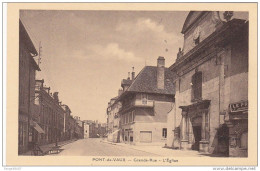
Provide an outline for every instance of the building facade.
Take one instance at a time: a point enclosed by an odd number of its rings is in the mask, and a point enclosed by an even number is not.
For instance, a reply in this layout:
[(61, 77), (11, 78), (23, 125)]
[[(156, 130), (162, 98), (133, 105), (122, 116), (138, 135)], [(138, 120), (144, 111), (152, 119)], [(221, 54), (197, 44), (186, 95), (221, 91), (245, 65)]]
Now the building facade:
[(44, 82), (44, 80), (36, 80), (36, 84), (35, 91), (36, 97), (34, 101), (34, 114), (33, 121), (40, 126), (40, 127), (43, 131), (42, 132), (36, 129), (38, 131), (33, 131), (33, 142), (39, 144), (39, 145), (57, 142), (64, 140), (65, 140), (64, 123), (64, 114), (65, 112), (61, 106), (61, 102), (59, 100), (58, 96), (58, 92), (50, 93), (50, 87), (45, 87), (43, 86)]
[[(119, 117), (119, 113), (118, 113), (121, 107), (121, 103), (119, 101), (115, 101), (117, 100), (117, 97), (113, 98), (112, 98), (108, 104), (107, 113), (107, 136), (108, 141), (118, 143), (116, 142), (120, 142), (120, 137), (119, 122), (120, 118)], [(123, 90), (119, 90), (119, 96), (122, 91)]]
[(87, 138), (89, 138), (89, 131), (90, 133), (89, 129), (89, 125), (87, 123), (83, 122), (84, 126), (84, 136), (85, 140)]
[(167, 133), (167, 114), (172, 111), (174, 104), (174, 91), (173, 78), (171, 73), (169, 69), (165, 67), (165, 60), (163, 57), (159, 57), (157, 61), (157, 66), (147, 66), (142, 69), (135, 79), (133, 76), (132, 79), (127, 79), (128, 81), (123, 80), (121, 85), (124, 91), (118, 99), (122, 104), (119, 112), (120, 116), (120, 122), (121, 134), (123, 142), (133, 144), (135, 145), (144, 144), (164, 145), (166, 143)]
[(170, 68), (174, 75), (175, 95), (175, 109), (168, 121), (168, 127), (173, 132), (173, 136), (168, 138), (167, 146), (176, 148), (196, 150), (207, 153), (221, 153), (228, 156), (247, 156), (247, 136), (248, 122), (247, 118), (248, 90), (248, 21), (240, 19), (232, 18), (233, 12), (228, 11), (221, 14), (226, 21), (222, 20), (219, 12), (199, 11), (193, 12), (192, 10), (187, 17), (183, 26), (182, 32), (184, 35), (184, 45), (182, 50), (180, 47), (176, 61)]
[(84, 138), (84, 122), (80, 120), (80, 117), (76, 116), (74, 118), (76, 121), (76, 133), (77, 137), (81, 139)]
[(72, 139), (71, 127), (70, 122), (71, 115), (71, 111), (68, 105), (62, 104), (61, 107), (63, 108), (64, 112), (64, 119), (63, 121), (65, 126), (64, 127), (64, 138), (65, 140), (69, 140)]
[(31, 114), (32, 106), (34, 102), (35, 95), (34, 91), (35, 81), (35, 75), (36, 71), (40, 71), (39, 67), (33, 58), (38, 55), (38, 53), (33, 44), (31, 39), (24, 26), (20, 19), (19, 21), (19, 104), (18, 115), (19, 119), (18, 128), (18, 153), (20, 154), (27, 151), (31, 148), (32, 136), (30, 130)]
[(83, 137), (83, 127), (77, 124), (76, 120), (71, 116), (71, 111), (67, 105), (62, 105), (60, 101), (59, 102), (58, 92), (50, 93), (50, 87), (44, 87), (44, 80), (35, 80), (36, 71), (40, 71), (40, 69), (36, 62), (34, 58), (39, 54), (34, 46), (34, 45), (21, 20), (19, 20), (19, 105), (18, 114), (19, 118), (18, 129), (18, 154), (22, 154), (28, 151), (34, 149), (38, 145), (42, 145), (52, 143), (56, 143), (60, 141), (69, 140), (73, 138)]

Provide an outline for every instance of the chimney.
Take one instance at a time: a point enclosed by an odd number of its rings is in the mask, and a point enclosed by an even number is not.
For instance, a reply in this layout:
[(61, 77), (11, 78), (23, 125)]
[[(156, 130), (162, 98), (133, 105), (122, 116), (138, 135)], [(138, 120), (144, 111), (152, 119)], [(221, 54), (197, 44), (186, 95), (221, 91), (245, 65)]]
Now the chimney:
[(59, 102), (58, 93), (59, 92), (54, 92), (53, 95), (54, 100), (57, 102)]
[(121, 90), (120, 88), (118, 91), (118, 96), (120, 96), (123, 92), (122, 88)]
[(128, 72), (128, 78), (126, 79), (130, 80), (130, 72)]
[(159, 56), (157, 60), (157, 88), (160, 89), (164, 89), (164, 85), (165, 71), (165, 58), (161, 56)]
[(134, 67), (132, 67), (132, 80), (134, 80), (135, 76)]

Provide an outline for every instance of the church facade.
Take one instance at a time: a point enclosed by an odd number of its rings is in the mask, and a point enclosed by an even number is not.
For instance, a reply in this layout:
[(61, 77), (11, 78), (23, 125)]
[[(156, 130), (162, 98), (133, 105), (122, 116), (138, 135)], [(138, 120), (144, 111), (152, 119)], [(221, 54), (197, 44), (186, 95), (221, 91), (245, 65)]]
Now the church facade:
[(235, 12), (228, 11), (224, 12), (198, 11), (191, 11), (187, 17), (181, 32), (184, 36), (184, 44), (182, 49), (180, 48), (175, 63), (169, 68), (173, 73), (174, 77), (175, 97), (175, 108), (168, 120), (168, 135), (172, 134), (174, 136), (169, 136), (167, 140), (167, 146), (187, 150), (197, 150), (203, 153), (221, 153), (227, 156), (247, 157), (248, 125), (248, 111), (247, 107), (248, 103), (248, 20), (236, 18)]

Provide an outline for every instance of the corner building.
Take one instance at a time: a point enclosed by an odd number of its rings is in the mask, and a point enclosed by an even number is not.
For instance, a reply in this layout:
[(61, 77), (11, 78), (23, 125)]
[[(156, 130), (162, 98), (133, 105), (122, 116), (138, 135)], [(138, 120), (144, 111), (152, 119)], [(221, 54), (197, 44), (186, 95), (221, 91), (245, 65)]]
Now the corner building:
[(193, 11), (188, 14), (181, 33), (184, 34), (184, 45), (182, 50), (180, 47), (176, 61), (170, 68), (176, 78), (174, 82), (175, 88), (175, 113), (172, 118), (168, 123), (174, 133), (174, 137), (169, 137), (166, 145), (176, 148), (193, 150), (197, 150), (203, 153), (221, 153), (227, 156), (233, 156), (246, 157), (247, 153), (248, 111), (247, 112), (248, 96), (248, 21), (236, 18), (236, 12), (229, 11), (225, 12)]
[(165, 67), (165, 61), (164, 57), (159, 57), (157, 60), (157, 66), (145, 66), (135, 78), (133, 76), (131, 81), (129, 76), (129, 78), (123, 80), (121, 85), (124, 91), (118, 99), (122, 104), (122, 106), (119, 111), (120, 119), (120, 123), (121, 135), (123, 142), (135, 145), (165, 145), (167, 138), (167, 115), (173, 110), (174, 106), (174, 89), (172, 73), (169, 69)]
[(35, 79), (36, 71), (40, 71), (39, 67), (35, 61), (34, 57), (38, 56), (38, 53), (28, 33), (21, 20), (19, 20), (19, 99), (18, 120), (19, 118), (18, 127), (18, 155), (26, 152), (32, 148), (31, 141), (32, 143), (32, 135), (30, 131), (31, 127), (30, 123), (33, 114), (32, 109), (34, 102), (35, 94), (34, 90), (35, 84)]

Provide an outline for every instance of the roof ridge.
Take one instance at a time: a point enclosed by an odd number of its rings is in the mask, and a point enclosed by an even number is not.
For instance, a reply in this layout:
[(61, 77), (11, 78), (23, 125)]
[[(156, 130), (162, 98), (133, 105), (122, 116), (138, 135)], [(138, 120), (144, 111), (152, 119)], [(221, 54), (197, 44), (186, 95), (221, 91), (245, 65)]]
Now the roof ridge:
[(144, 66), (146, 67), (142, 67), (144, 68), (139, 72), (130, 85), (126, 90), (126, 91), (131, 88), (131, 87), (135, 82), (138, 77), (144, 70), (147, 66)]

